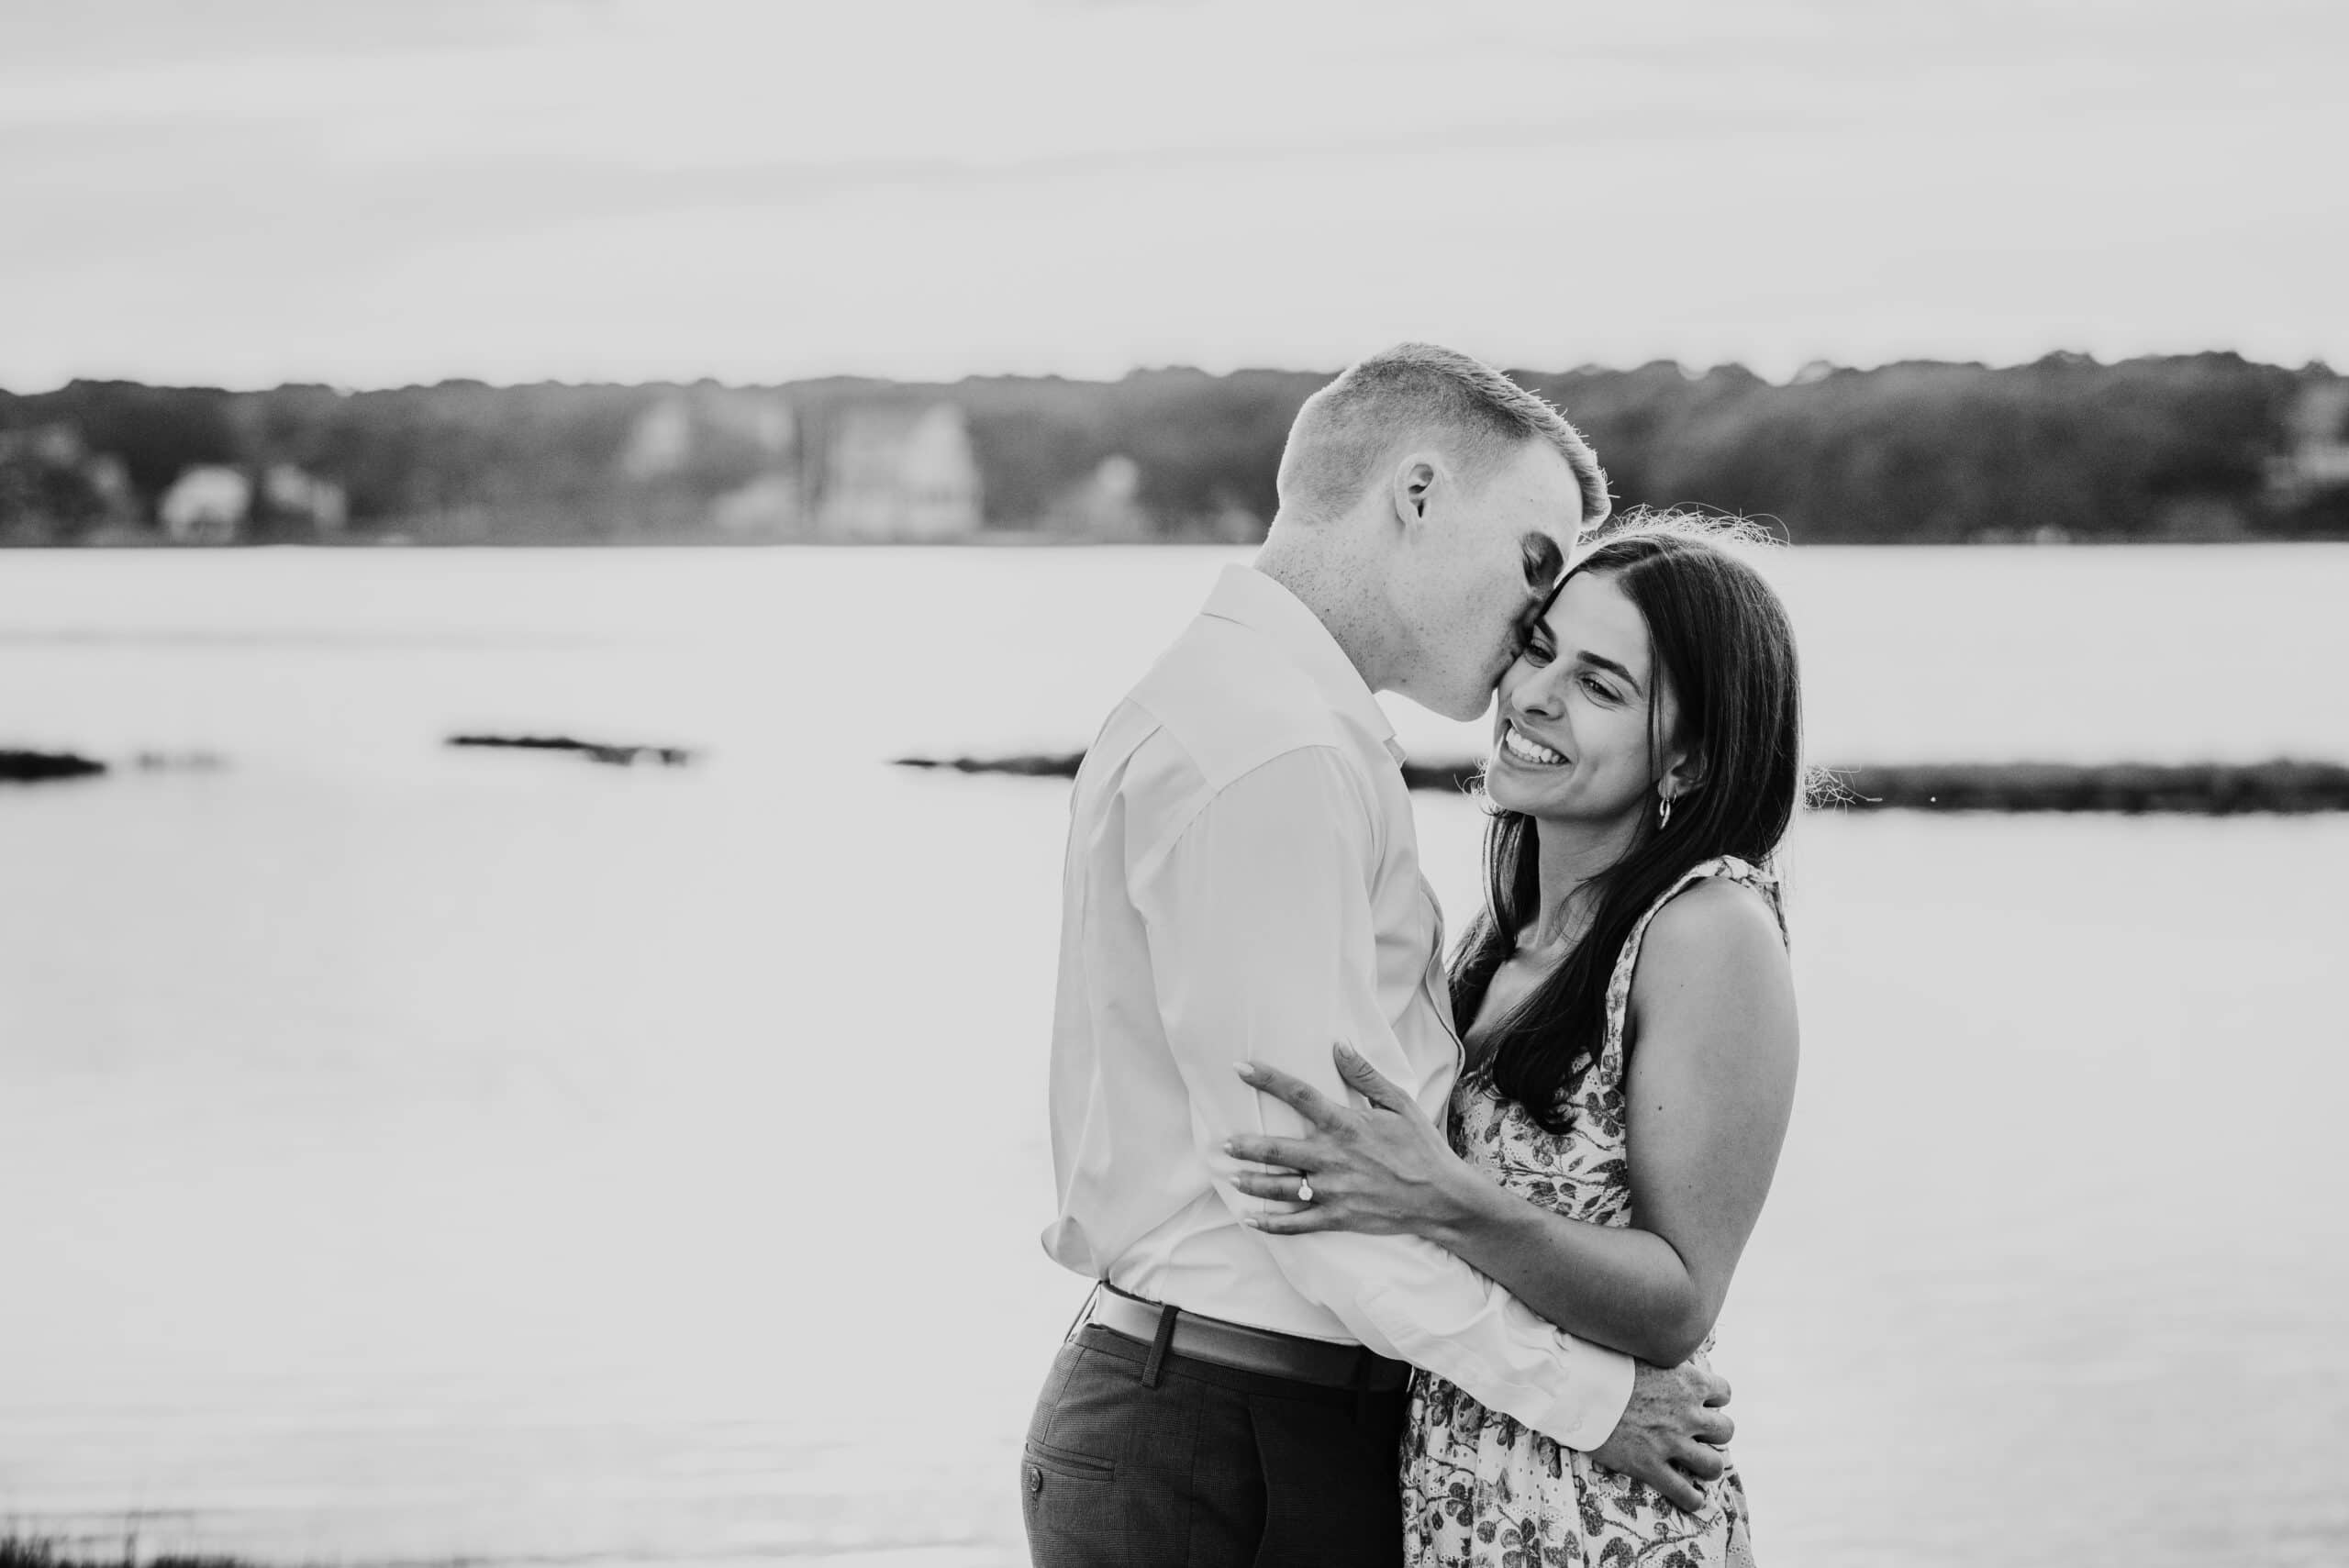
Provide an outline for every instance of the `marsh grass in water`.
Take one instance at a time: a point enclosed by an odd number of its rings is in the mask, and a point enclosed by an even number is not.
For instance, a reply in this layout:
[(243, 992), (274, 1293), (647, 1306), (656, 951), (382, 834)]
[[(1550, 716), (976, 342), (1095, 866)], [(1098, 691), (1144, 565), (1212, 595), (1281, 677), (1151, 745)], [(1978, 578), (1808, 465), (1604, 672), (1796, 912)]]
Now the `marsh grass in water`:
[(127, 1537), (117, 1554), (96, 1553), (65, 1545), (49, 1538), (0, 1535), (0, 1568), (259, 1568), (250, 1560), (226, 1555), (164, 1553), (149, 1556), (139, 1555), (135, 1535)]
[(591, 741), (566, 736), (461, 734), (449, 737), (444, 744), (454, 749), (483, 749), (556, 752), (580, 755), (590, 762), (627, 767), (647, 762), (669, 767), (687, 766), (696, 755), (692, 749), (674, 745)]
[[(2280, 759), (2249, 764), (2054, 763), (2050, 762), (1875, 764), (1819, 770), (1809, 791), (1812, 807), (1856, 810), (2151, 813), (2225, 816), (2251, 813), (2296, 814), (2349, 810), (2349, 765)], [(1074, 778), (1083, 752), (980, 758), (898, 758), (897, 766), (1035, 777)], [(1482, 773), (1482, 762), (1404, 763), (1404, 779), (1411, 789), (1453, 793), (1469, 791)]]
[(17, 750), (0, 750), (0, 782), (34, 783), (102, 775), (108, 770), (104, 762), (74, 753)]

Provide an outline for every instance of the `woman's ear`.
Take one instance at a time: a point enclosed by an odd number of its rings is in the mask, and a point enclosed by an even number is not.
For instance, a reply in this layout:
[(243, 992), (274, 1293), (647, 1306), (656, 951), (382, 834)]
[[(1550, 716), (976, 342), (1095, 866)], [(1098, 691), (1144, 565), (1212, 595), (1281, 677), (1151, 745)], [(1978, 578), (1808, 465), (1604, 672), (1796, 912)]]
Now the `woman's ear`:
[(1659, 795), (1665, 798), (1677, 800), (1701, 790), (1706, 777), (1706, 769), (1701, 753), (1675, 750), (1670, 756), (1657, 786)]

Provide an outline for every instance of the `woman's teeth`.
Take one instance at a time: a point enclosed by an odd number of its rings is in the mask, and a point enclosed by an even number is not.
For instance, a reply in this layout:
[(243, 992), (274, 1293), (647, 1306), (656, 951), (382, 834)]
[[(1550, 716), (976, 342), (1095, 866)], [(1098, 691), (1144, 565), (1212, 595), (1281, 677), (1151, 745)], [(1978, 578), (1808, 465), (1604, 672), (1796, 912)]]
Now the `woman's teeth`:
[(1531, 765), (1551, 766), (1562, 764), (1566, 761), (1564, 755), (1522, 735), (1512, 724), (1504, 728), (1502, 745), (1513, 758)]

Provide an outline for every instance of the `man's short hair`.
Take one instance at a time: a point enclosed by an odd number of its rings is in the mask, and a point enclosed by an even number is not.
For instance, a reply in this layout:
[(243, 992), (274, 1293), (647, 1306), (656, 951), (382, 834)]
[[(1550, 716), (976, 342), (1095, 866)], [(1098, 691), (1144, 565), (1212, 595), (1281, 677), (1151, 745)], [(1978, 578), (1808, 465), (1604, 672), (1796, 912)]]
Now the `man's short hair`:
[(1307, 400), (1292, 426), (1277, 476), (1281, 506), (1308, 517), (1332, 517), (1355, 504), (1399, 445), (1416, 439), (1432, 439), (1458, 464), (1465, 481), (1477, 483), (1530, 440), (1543, 439), (1564, 457), (1583, 489), (1583, 528), (1596, 528), (1612, 509), (1607, 480), (1586, 441), (1551, 404), (1471, 356), (1430, 343), (1402, 343), (1360, 361)]

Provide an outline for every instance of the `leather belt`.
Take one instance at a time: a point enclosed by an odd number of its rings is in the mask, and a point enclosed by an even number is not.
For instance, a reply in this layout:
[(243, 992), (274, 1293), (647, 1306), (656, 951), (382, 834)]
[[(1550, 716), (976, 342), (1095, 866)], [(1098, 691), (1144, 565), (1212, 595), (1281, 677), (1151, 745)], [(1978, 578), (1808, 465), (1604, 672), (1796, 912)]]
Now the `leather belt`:
[[(1408, 1380), (1409, 1364), (1385, 1358), (1362, 1346), (1333, 1343), (1224, 1321), (1177, 1308), (1164, 1352), (1232, 1369), (1326, 1386), (1375, 1393), (1399, 1389)], [(1102, 1286), (1095, 1291), (1074, 1328), (1099, 1327), (1148, 1349), (1158, 1341), (1166, 1307)]]

